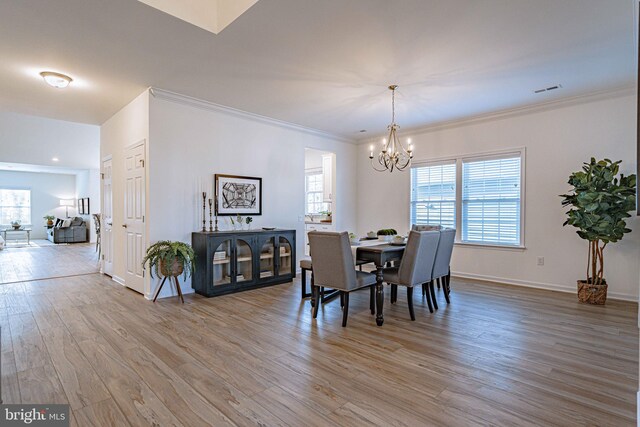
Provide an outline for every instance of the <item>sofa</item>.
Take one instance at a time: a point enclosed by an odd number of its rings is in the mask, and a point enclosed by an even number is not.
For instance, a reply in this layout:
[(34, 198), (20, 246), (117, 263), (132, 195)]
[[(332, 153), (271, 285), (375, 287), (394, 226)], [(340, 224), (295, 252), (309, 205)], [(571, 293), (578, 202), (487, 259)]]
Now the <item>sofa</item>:
[(54, 243), (79, 243), (88, 241), (88, 231), (87, 224), (83, 218), (79, 217), (75, 217), (67, 220), (57, 220), (55, 226), (47, 229), (47, 239)]

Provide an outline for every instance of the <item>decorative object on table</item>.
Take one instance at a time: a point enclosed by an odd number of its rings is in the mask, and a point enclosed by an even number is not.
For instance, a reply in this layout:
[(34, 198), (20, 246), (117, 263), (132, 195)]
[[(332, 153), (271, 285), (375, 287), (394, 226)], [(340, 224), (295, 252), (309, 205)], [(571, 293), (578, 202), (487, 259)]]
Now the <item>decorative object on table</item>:
[(157, 276), (163, 275), (163, 279), (155, 293), (153, 301), (155, 302), (167, 278), (175, 280), (176, 288), (182, 302), (184, 303), (183, 297), (178, 279), (179, 275), (183, 275), (184, 279), (193, 274), (195, 266), (195, 254), (191, 245), (177, 241), (159, 241), (152, 245), (148, 248), (142, 262), (143, 268), (149, 267), (150, 275), (153, 279), (153, 273), (155, 272)]
[(217, 174), (215, 176), (215, 197), (218, 208), (218, 215), (222, 216), (243, 215), (262, 215), (262, 178)]
[(404, 236), (396, 235), (392, 238), (391, 244), (398, 245), (404, 245), (406, 244), (406, 240)]
[(208, 199), (209, 207), (209, 219), (210, 217), (209, 224), (210, 222), (209, 231), (212, 232), (213, 230), (212, 211), (212, 199), (210, 198)]
[(14, 220), (10, 223), (14, 230), (19, 230), (21, 226), (21, 221), (19, 220)]
[(360, 244), (360, 240), (358, 236), (354, 233), (349, 233), (349, 237), (351, 245), (358, 245)]
[(377, 233), (378, 239), (382, 241), (389, 242), (393, 239), (393, 236), (397, 235), (397, 231), (394, 229), (381, 229), (377, 231)]
[(66, 209), (66, 218), (69, 218), (68, 211), (69, 207), (71, 207), (75, 206), (75, 200), (73, 199), (60, 199), (59, 202), (60, 206), (64, 206)]
[(568, 181), (573, 188), (571, 193), (560, 195), (563, 197), (562, 206), (569, 206), (568, 217), (562, 226), (571, 225), (578, 228), (577, 235), (589, 242), (586, 280), (577, 281), (579, 301), (594, 304), (605, 304), (608, 286), (604, 276), (604, 250), (607, 245), (621, 240), (625, 234), (632, 231), (626, 227), (625, 218), (632, 216), (628, 213), (636, 208), (636, 175), (632, 174), (628, 176), (618, 175), (621, 161), (613, 162), (608, 159), (597, 161), (592, 157), (589, 163), (584, 163), (582, 170), (571, 174)]
[(270, 231), (275, 230), (275, 227), (262, 227), (262, 229), (266, 231)]
[(253, 218), (251, 217), (247, 217), (246, 216), (245, 221), (247, 225), (247, 229), (249, 230), (251, 229), (251, 225), (249, 225), (253, 222)]
[(202, 199), (203, 197), (202, 206), (202, 212), (203, 210), (202, 219), (202, 224), (203, 222), (202, 228), (202, 232), (206, 232), (206, 194), (207, 196), (206, 192), (202, 192)]
[(400, 126), (395, 123), (395, 91), (399, 85), (391, 85), (388, 87), (392, 92), (392, 118), (391, 123), (387, 128), (389, 132), (388, 138), (382, 140), (382, 148), (380, 152), (377, 156), (377, 163), (379, 167), (374, 162), (374, 146), (370, 145), (370, 154), (369, 156), (373, 169), (379, 172), (387, 171), (391, 172), (395, 169), (401, 171), (410, 166), (413, 155), (413, 147), (409, 138), (407, 141), (408, 148), (406, 150), (399, 140), (396, 133)]
[(45, 219), (47, 221), (46, 225), (50, 227), (53, 226), (53, 221), (55, 218), (55, 216), (51, 215), (46, 215), (42, 218)]
[(370, 239), (377, 239), (377, 235), (376, 232), (372, 231), (370, 231), (368, 232), (366, 237)]

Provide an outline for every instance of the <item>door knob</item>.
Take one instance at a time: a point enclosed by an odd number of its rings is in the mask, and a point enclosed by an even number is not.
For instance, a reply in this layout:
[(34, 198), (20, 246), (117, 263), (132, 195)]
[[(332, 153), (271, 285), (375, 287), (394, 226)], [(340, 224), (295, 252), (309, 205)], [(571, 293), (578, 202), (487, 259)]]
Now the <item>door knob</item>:
[(125, 224), (122, 225), (123, 228), (127, 228), (127, 225)]

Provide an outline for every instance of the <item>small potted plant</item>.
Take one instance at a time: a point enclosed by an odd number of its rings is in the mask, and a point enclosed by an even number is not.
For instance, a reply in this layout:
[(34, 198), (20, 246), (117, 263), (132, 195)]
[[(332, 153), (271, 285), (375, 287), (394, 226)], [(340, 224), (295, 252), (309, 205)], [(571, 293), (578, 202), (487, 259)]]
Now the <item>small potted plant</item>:
[(246, 216), (245, 221), (247, 225), (247, 229), (250, 230), (251, 228), (251, 223), (253, 222), (253, 218), (251, 217), (247, 217)]
[(397, 231), (394, 229), (379, 229), (377, 233), (378, 239), (386, 242), (390, 242), (393, 240), (393, 236), (397, 235)]
[(53, 221), (55, 218), (55, 216), (51, 215), (46, 215), (42, 218), (45, 219), (47, 221), (46, 225), (50, 227), (53, 226)]
[(144, 269), (148, 265), (152, 278), (154, 271), (158, 276), (171, 277), (177, 277), (181, 275), (185, 279), (193, 273), (194, 269), (195, 253), (190, 245), (179, 241), (159, 241), (150, 246), (147, 250), (142, 263)]
[(17, 220), (17, 219), (10, 222), (11, 226), (16, 230), (20, 229), (21, 225), (21, 220)]
[(604, 276), (604, 250), (607, 245), (621, 240), (625, 234), (632, 231), (626, 227), (625, 219), (632, 216), (628, 213), (636, 208), (636, 175), (618, 175), (620, 161), (614, 162), (608, 159), (597, 161), (592, 157), (589, 163), (584, 163), (582, 170), (571, 174), (568, 182), (573, 188), (571, 193), (561, 195), (563, 198), (562, 205), (572, 208), (567, 212), (567, 219), (562, 226), (571, 225), (578, 228), (577, 234), (589, 243), (586, 278), (577, 282), (579, 301), (594, 304), (605, 304), (608, 286)]

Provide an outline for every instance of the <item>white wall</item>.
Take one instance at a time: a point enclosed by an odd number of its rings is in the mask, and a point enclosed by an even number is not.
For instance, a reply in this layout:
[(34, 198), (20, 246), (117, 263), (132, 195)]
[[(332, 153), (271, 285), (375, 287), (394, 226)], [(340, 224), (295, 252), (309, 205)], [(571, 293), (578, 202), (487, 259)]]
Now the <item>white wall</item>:
[[(575, 292), (576, 280), (585, 277), (587, 247), (571, 227), (562, 227), (565, 217), (558, 195), (568, 191), (567, 181), (571, 172), (578, 170), (591, 156), (623, 160), (622, 173), (635, 173), (636, 161), (635, 95), (627, 94), (539, 111), (491, 120), (471, 122), (411, 135), (414, 144), (416, 161), (526, 146), (526, 189), (525, 250), (507, 250), (456, 246), (452, 262), (453, 274), (524, 285), (542, 287)], [(369, 143), (359, 146), (357, 187), (358, 203), (358, 233), (391, 226), (404, 233), (409, 227), (410, 176), (408, 172), (379, 173), (372, 170), (368, 157)], [(640, 251), (640, 232), (629, 233), (620, 243), (610, 245), (605, 251), (605, 271), (611, 297), (637, 300)], [(638, 230), (638, 218), (634, 216), (627, 223), (630, 228)], [(545, 266), (536, 266), (537, 256), (545, 256)]]
[[(113, 161), (113, 180), (112, 184), (113, 216), (113, 278), (122, 283), (125, 276), (125, 235), (122, 226), (124, 222), (124, 193), (125, 173), (124, 158), (125, 148), (142, 140), (149, 141), (149, 94), (146, 90), (103, 124), (100, 129), (100, 160), (111, 154)], [(147, 236), (148, 234), (148, 220), (147, 222)]]
[[(76, 123), (8, 112), (1, 112), (0, 117), (0, 162), (55, 166), (78, 169), (99, 168), (99, 158), (100, 130), (99, 126)], [(57, 157), (59, 161), (53, 162), (52, 157)]]
[(100, 169), (92, 169), (80, 172), (76, 176), (76, 201), (81, 198), (89, 198), (89, 214), (80, 215), (87, 223), (87, 225), (90, 229), (90, 242), (96, 242), (96, 235), (93, 214), (100, 213)]
[[(263, 216), (254, 216), (253, 227), (274, 226), (297, 230), (297, 257), (304, 255), (304, 186), (305, 148), (312, 148), (336, 153), (338, 190), (336, 219), (338, 230), (355, 229), (356, 146), (282, 126), (221, 112), (152, 97), (150, 104), (150, 140), (148, 209), (150, 228), (149, 243), (164, 239), (191, 242), (191, 233), (201, 229), (201, 192), (203, 188), (211, 195), (215, 173), (263, 177)], [(228, 226), (225, 219), (221, 218), (222, 227)]]
[[(5, 188), (31, 189), (31, 226), (32, 230), (31, 235), (31, 239), (46, 239), (46, 234), (44, 226), (46, 222), (43, 217), (50, 214), (61, 218), (65, 218), (65, 208), (59, 206), (59, 199), (71, 199), (75, 198), (76, 190), (76, 176), (69, 174), (57, 174), (26, 172), (4, 171), (0, 171), (0, 187)], [(69, 209), (69, 216), (75, 215), (75, 210)]]

